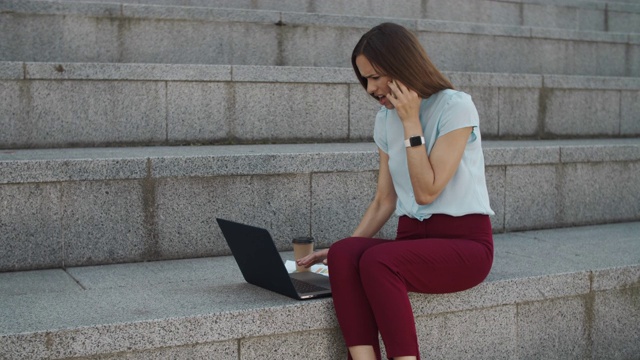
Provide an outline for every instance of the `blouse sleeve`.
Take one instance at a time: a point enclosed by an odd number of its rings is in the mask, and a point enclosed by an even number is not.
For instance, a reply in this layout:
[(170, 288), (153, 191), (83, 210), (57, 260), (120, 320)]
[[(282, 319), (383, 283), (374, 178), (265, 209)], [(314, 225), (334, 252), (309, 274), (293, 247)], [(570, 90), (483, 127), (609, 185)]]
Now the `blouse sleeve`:
[(476, 128), (479, 124), (479, 115), (470, 95), (462, 92), (453, 93), (446, 105), (438, 124), (438, 137), (442, 136), (452, 131), (466, 127), (472, 127)]
[(375, 122), (374, 131), (374, 140), (376, 144), (384, 153), (388, 153), (387, 133), (386, 128), (386, 120), (387, 110), (383, 108), (377, 113)]

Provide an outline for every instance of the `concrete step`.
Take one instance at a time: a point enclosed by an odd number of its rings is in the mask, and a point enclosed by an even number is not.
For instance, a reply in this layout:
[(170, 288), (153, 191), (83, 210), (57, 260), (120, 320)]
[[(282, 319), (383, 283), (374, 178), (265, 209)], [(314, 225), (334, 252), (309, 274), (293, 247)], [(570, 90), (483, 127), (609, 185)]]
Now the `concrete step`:
[[(0, 150), (0, 159), (0, 271), (5, 271), (225, 255), (230, 254), (215, 222), (215, 217), (235, 219), (272, 229), (280, 250), (291, 249), (287, 239), (302, 235), (312, 235), (322, 247), (351, 234), (374, 194), (378, 167), (377, 151), (373, 143), (317, 144), (63, 149)], [(492, 218), (494, 232), (499, 232), (640, 220), (640, 138), (622, 139), (537, 141), (487, 141), (483, 143), (490, 202), (496, 214)], [(393, 237), (395, 228), (393, 219), (381, 232), (381, 236)]]
[[(149, 359), (204, 358), (218, 360), (299, 359), (301, 354), (310, 359), (345, 359), (345, 350), (335, 318), (331, 298), (299, 302), (245, 283), (233, 259), (229, 257), (208, 258), (8, 273), (0, 273), (0, 359)], [(471, 290), (447, 295), (410, 294), (423, 358), (434, 359), (635, 359), (640, 352), (640, 306), (640, 222), (501, 234), (495, 235), (495, 259), (493, 269), (486, 281)], [(282, 253), (284, 259), (292, 259), (292, 253)]]
[(5, 0), (0, 5), (0, 61), (141, 63), (173, 63), (347, 67), (352, 47), (367, 29), (384, 21), (397, 21), (416, 32), (434, 61), (442, 70), (482, 72), (616, 76), (640, 77), (640, 34), (582, 31), (525, 26), (494, 25), (447, 21), (300, 13), (256, 10), (181, 7), (121, 4), (79, 3), (18, 0)]
[(531, 0), (513, 1), (491, 0), (403, 0), (391, 2), (382, 0), (355, 0), (295, 1), (267, 0), (249, 1), (227, 0), (63, 0), (71, 2), (90, 2), (204, 7), (265, 10), (295, 12), (400, 18), (414, 18), (479, 23), (556, 28), (590, 31), (640, 32), (640, 2), (607, 2), (564, 0), (545, 0), (541, 1)]
[[(252, 66), (246, 65), (197, 65), (0, 62), (0, 136), (0, 148), (39, 148), (197, 144), (332, 142), (370, 141), (373, 133), (374, 118), (379, 106), (364, 91), (350, 68)], [(480, 114), (482, 135), (486, 139), (531, 139), (636, 137), (640, 135), (640, 78), (445, 72), (456, 87), (471, 94)]]

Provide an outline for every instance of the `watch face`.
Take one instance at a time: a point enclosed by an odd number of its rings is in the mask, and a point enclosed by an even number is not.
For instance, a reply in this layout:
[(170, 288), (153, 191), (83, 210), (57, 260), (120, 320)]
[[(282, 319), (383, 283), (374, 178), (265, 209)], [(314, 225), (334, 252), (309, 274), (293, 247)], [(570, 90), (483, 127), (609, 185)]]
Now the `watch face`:
[(419, 146), (423, 144), (422, 139), (420, 136), (409, 137), (410, 146), (412, 147)]

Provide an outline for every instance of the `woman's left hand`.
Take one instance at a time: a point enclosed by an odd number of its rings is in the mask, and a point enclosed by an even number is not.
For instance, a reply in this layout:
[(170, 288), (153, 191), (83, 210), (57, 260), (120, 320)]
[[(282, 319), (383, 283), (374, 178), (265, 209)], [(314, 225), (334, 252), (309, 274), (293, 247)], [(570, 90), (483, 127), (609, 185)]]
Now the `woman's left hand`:
[(408, 121), (419, 121), (419, 112), (422, 99), (420, 97), (416, 92), (408, 88), (403, 84), (397, 80), (393, 80), (389, 83), (390, 93), (386, 96), (394, 106), (400, 119), (404, 124)]

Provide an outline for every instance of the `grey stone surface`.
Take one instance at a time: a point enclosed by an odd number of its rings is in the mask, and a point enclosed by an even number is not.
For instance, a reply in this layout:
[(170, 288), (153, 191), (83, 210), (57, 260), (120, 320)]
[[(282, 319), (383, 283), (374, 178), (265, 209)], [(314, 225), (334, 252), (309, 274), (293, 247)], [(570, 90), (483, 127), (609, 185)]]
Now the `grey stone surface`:
[(341, 86), (301, 84), (239, 84), (235, 85), (234, 103), (235, 120), (233, 126), (234, 137), (242, 141), (264, 141), (297, 139), (309, 141), (318, 140), (328, 141), (346, 138), (348, 133), (348, 107), (349, 95), (347, 86)]
[[(62, 181), (128, 179), (141, 179), (148, 176), (155, 177), (209, 176), (303, 173), (343, 171), (369, 171), (378, 169), (377, 149), (373, 142), (361, 143), (339, 143), (317, 144), (206, 146), (113, 148), (46, 149), (38, 150), (0, 150), (1, 183), (57, 182)], [(579, 140), (521, 141), (494, 141), (484, 140), (483, 145), (486, 166), (503, 166), (549, 164), (580, 162), (626, 162), (640, 160), (638, 139), (586, 139)]]
[(28, 120), (29, 124), (20, 126), (13, 136), (29, 139), (28, 144), (32, 147), (62, 146), (60, 144), (92, 145), (97, 144), (113, 144), (133, 142), (163, 141), (166, 137), (166, 109), (165, 84), (150, 82), (68, 82), (34, 81), (30, 83), (28, 95), (31, 99)]
[(83, 288), (70, 276), (62, 269), (51, 269), (53, 270), (30, 271), (22, 271), (4, 272), (0, 273), (0, 293), (2, 296), (23, 295), (41, 293), (70, 292), (83, 290)]
[[(567, 249), (566, 246), (556, 252), (556, 248), (564, 243), (576, 244), (577, 239), (573, 238), (571, 242), (561, 238), (552, 238), (544, 233), (537, 234), (531, 231), (531, 236), (511, 236), (504, 234), (494, 234), (495, 252), (494, 269), (490, 275), (490, 279), (499, 279), (528, 276), (542, 276), (554, 273), (565, 273), (575, 269), (576, 264), (584, 262), (590, 258), (575, 253), (575, 249)], [(583, 286), (582, 291), (586, 292), (589, 288), (588, 278), (582, 277)], [(590, 252), (595, 250), (589, 247)]]
[[(329, 299), (303, 303), (267, 291), (248, 284), (236, 284), (229, 286), (178, 288), (168, 286), (139, 290), (134, 288), (112, 289), (101, 291), (86, 291), (79, 295), (61, 295), (54, 298), (37, 295), (28, 298), (17, 296), (1, 299), (3, 306), (0, 310), (4, 320), (0, 332), (4, 334), (15, 334), (15, 329), (25, 328), (60, 329), (53, 334), (48, 334), (45, 347), (44, 333), (32, 332), (28, 335), (6, 336), (0, 337), (0, 347), (14, 358), (22, 358), (30, 351), (30, 358), (59, 358), (139, 351), (245, 338), (312, 330), (336, 328), (336, 324)], [(25, 346), (25, 340), (34, 342), (34, 347)], [(28, 314), (42, 313), (37, 319)], [(12, 311), (12, 317), (8, 317), (8, 311)]]
[(253, 82), (286, 83), (336, 83), (340, 84), (347, 83), (358, 83), (352, 68), (321, 67), (306, 67), (284, 66), (254, 66), (248, 65), (244, 66), (238, 65), (232, 66), (233, 72), (232, 80), (236, 82)]
[(104, 355), (94, 358), (101, 360), (161, 360), (184, 359), (201, 359), (220, 360), (237, 359), (239, 355), (237, 341), (225, 341), (223, 342), (216, 342), (204, 344), (198, 344), (190, 346), (185, 346), (170, 348), (164, 348), (142, 351)]
[[(396, 1), (392, 4), (383, 0), (377, 0), (325, 1), (319, 2), (308, 0), (308, 4), (307, 11), (319, 13), (342, 14), (351, 14), (361, 16), (381, 16), (399, 18), (412, 18), (419, 17), (422, 13), (422, 3), (417, 1), (405, 0)], [(263, 2), (275, 4), (280, 3), (277, 1), (265, 1)], [(280, 5), (279, 9), (290, 11)]]
[(16, 81), (0, 81), (0, 96), (3, 100), (0, 106), (0, 124), (4, 130), (0, 134), (0, 148), (12, 147), (17, 145), (24, 141), (20, 136), (17, 136), (16, 131), (21, 131), (24, 126), (28, 123), (28, 114), (26, 110), (25, 97), (21, 95), (28, 92), (28, 88), (25, 84), (21, 84)]
[(364, 88), (358, 83), (349, 86), (349, 139), (354, 140), (369, 141), (373, 141), (373, 132), (375, 124), (375, 118), (377, 113), (381, 108), (380, 104), (368, 94)]
[(233, 97), (233, 89), (225, 83), (213, 83), (195, 82), (191, 83), (173, 82), (167, 84), (167, 138), (169, 142), (179, 142), (190, 143), (223, 141), (232, 137), (230, 133), (234, 110), (231, 105)]
[[(45, 186), (56, 190), (66, 215), (60, 229), (58, 239), (65, 239), (66, 262), (73, 265), (203, 256), (229, 253), (219, 233), (211, 233), (215, 216), (226, 213), (251, 222), (247, 214), (260, 214), (260, 225), (290, 237), (301, 228), (317, 237), (324, 246), (351, 233), (359, 221), (375, 190), (378, 159), (374, 143), (346, 144), (248, 145), (114, 149), (34, 150), (0, 151), (0, 166), (3, 170), (2, 189), (13, 192), (15, 197), (27, 189)], [(603, 140), (484, 142), (488, 192), (496, 215), (492, 217), (493, 229), (497, 232), (571, 225), (636, 220), (640, 217), (638, 192), (635, 179), (639, 175), (640, 147), (635, 139)], [(30, 228), (21, 222), (11, 221), (7, 241)], [(60, 218), (59, 209), (46, 206), (39, 216)], [(28, 256), (28, 248), (37, 244), (38, 240), (29, 240), (18, 247), (21, 256)], [(383, 231), (381, 237), (394, 238), (395, 218)], [(27, 268), (40, 268), (50, 266), (47, 261), (38, 261)], [(330, 233), (322, 234), (326, 222), (334, 224)], [(37, 192), (33, 199), (37, 202), (47, 198)], [(353, 207), (343, 205), (344, 199), (351, 199)], [(370, 186), (362, 186), (362, 175)], [(285, 199), (293, 194), (296, 201)]]
[(310, 215), (310, 182), (309, 175), (300, 174), (296, 175), (222, 177), (202, 178), (164, 179), (157, 182), (157, 209), (158, 253), (164, 258), (173, 258), (196, 257), (231, 254), (215, 220), (218, 217), (229, 220), (243, 222), (269, 230), (279, 250), (290, 250), (293, 237), (310, 235), (309, 221)]
[[(136, 263), (115, 264), (107, 266), (95, 266), (73, 267), (66, 270), (83, 289), (91, 290), (134, 287), (139, 289), (146, 288), (154, 288), (170, 284), (175, 287), (208, 286), (230, 285), (239, 283), (244, 281), (241, 273), (235, 262), (234, 258), (230, 256), (218, 256), (220, 257), (197, 258)], [(293, 259), (292, 252), (282, 252), (284, 258)], [(38, 270), (32, 273), (40, 273)]]
[(285, 174), (342, 171), (365, 171), (378, 169), (378, 162), (375, 144), (371, 143), (330, 143), (328, 144), (249, 145), (207, 146), (173, 148), (167, 147), (162, 148), (152, 156), (153, 170), (151, 174), (155, 177), (210, 176), (237, 175)]
[[(436, 37), (441, 45), (433, 51), (438, 61), (458, 70), (633, 76), (637, 71), (632, 53), (638, 51), (628, 34), (538, 27), (484, 24), (471, 22), (424, 20), (311, 13), (279, 12), (260, 10), (201, 8), (134, 5), (122, 6), (123, 16), (108, 14), (103, 17), (81, 14), (94, 12), (67, 5), (54, 9), (41, 8), (36, 16), (3, 15), (6, 33), (15, 28), (33, 29), (9, 38), (4, 60), (39, 61), (106, 61), (115, 62), (244, 64), (326, 66), (348, 66), (348, 52), (364, 30), (383, 21), (392, 20), (419, 30), (421, 36)], [(574, 23), (575, 12), (569, 8), (531, 5), (543, 11), (526, 10), (522, 16), (535, 18), (535, 22)], [(59, 41), (44, 32), (58, 28), (65, 36)], [(539, 56), (524, 59), (518, 55), (533, 50)], [(47, 44), (47, 36), (54, 44), (42, 52), (40, 44)], [(456, 49), (465, 49), (465, 55), (458, 54)], [(286, 26), (273, 26), (281, 20)], [(89, 9), (91, 5), (84, 3), (83, 7)], [(22, 13), (29, 13), (23, 6)], [(34, 44), (31, 48), (22, 44)]]
[(0, 62), (0, 79), (7, 80), (18, 80), (24, 78), (24, 70), (23, 63), (17, 62)]
[(640, 287), (636, 286), (625, 289), (605, 292), (596, 292), (593, 307), (593, 328), (592, 332), (593, 344), (593, 357), (615, 359), (626, 359), (636, 357), (640, 350), (640, 329), (637, 325), (640, 321), (640, 308), (638, 304), (640, 296)]
[[(257, 1), (201, 0), (118, 0), (119, 3), (144, 4), (217, 8), (274, 10), (278, 11), (365, 16), (381, 16), (389, 18), (421, 18), (495, 24), (544, 26), (563, 28), (575, 28), (587, 30), (628, 32), (637, 28), (633, 26), (634, 15), (639, 12), (636, 5), (617, 2), (536, 1), (515, 1), (507, 2), (478, 0), (470, 3), (464, 0), (433, 0), (422, 2), (408, 1), (404, 0), (393, 4), (380, 0), (336, 1), (325, 1), (318, 3), (310, 0), (300, 1), (281, 1), (263, 0)], [(167, 17), (175, 17), (190, 13), (187, 11), (163, 10), (148, 11), (147, 7), (137, 6), (135, 12), (141, 16), (149, 16), (154, 13)], [(86, 12), (90, 13), (90, 9), (67, 6), (60, 8), (79, 13)], [(236, 18), (243, 20), (251, 16), (238, 11), (228, 11), (231, 15), (236, 14)], [(214, 16), (205, 12), (206, 18), (223, 18), (224, 12), (216, 11)], [(49, 6), (49, 11), (54, 11), (57, 7)], [(605, 28), (605, 16), (610, 25)], [(201, 18), (205, 15), (195, 14)], [(79, 0), (65, 0), (75, 2)]]
[(540, 93), (538, 89), (500, 88), (498, 104), (499, 124), (498, 135), (501, 137), (508, 137), (521, 136), (528, 137), (537, 134), (539, 130), (539, 99)]
[(546, 75), (542, 76), (544, 87), (555, 89), (566, 89), (589, 90), (637, 90), (640, 85), (640, 79), (633, 77), (619, 77), (597, 76)]
[(609, 31), (615, 32), (626, 33), (636, 33), (640, 32), (640, 25), (638, 25), (640, 22), (640, 12), (631, 12), (607, 11), (608, 21), (608, 27)]
[[(416, 327), (418, 332), (421, 354), (430, 359), (511, 359), (516, 358), (517, 346), (516, 331), (517, 327), (515, 306), (504, 306), (499, 307), (416, 318)], [(462, 341), (465, 346), (460, 346)]]
[[(345, 15), (341, 15), (317, 13), (300, 13), (282, 12), (281, 15), (282, 23), (286, 26), (299, 26), (314, 25), (338, 27), (346, 27), (359, 28), (365, 31), (370, 28), (377, 25), (381, 22), (379, 17), (365, 17)], [(415, 29), (415, 21), (410, 19), (397, 19), (403, 24), (405, 24), (409, 27)]]
[(72, 2), (49, 1), (39, 2), (27, 1), (8, 0), (3, 1), (1, 9), (7, 12), (14, 12), (21, 13), (23, 12), (41, 14), (68, 14), (77, 15), (100, 16), (116, 16), (120, 13), (121, 6), (111, 3), (94, 3), (88, 4), (81, 2), (74, 3)]
[(640, 91), (623, 91), (621, 94), (621, 118), (620, 131), (621, 135), (640, 135)]
[(540, 301), (560, 297), (574, 296), (587, 294), (590, 289), (589, 272), (575, 272), (553, 275), (553, 271), (543, 268), (551, 261), (542, 261), (535, 267), (531, 269), (547, 275), (535, 276), (536, 272), (528, 272), (528, 269), (518, 269), (519, 264), (511, 264), (504, 267), (504, 261), (500, 264), (496, 261), (489, 277), (482, 284), (460, 293), (428, 295), (411, 293), (409, 297), (412, 301), (413, 311), (416, 316), (455, 312), (535, 301)]
[(549, 164), (554, 164), (560, 162), (560, 145), (563, 142), (543, 141), (483, 141), (483, 150), (486, 166), (513, 165), (526, 165)]
[(169, 19), (133, 19), (129, 20), (121, 20), (126, 31), (121, 37), (118, 50), (118, 58), (110, 61), (119, 62), (189, 64), (233, 64), (248, 65), (252, 64), (273, 65), (278, 65), (278, 42), (276, 28), (273, 24), (265, 24), (237, 22), (193, 21), (177, 21)]
[[(622, 289), (626, 288), (637, 287), (640, 277), (640, 266), (621, 266), (613, 268), (594, 271), (594, 278), (592, 287), (594, 291), (600, 291), (614, 289)], [(631, 258), (632, 260), (627, 262), (633, 262), (633, 255), (629, 255), (629, 253), (625, 253), (624, 256), (627, 260)], [(620, 253), (622, 253), (629, 247), (623, 247)], [(631, 238), (634, 237), (630, 233)]]
[(605, 13), (602, 9), (578, 8), (578, 30), (595, 31), (605, 31), (607, 22)]
[(499, 95), (500, 89), (496, 88), (476, 87), (470, 87), (463, 90), (471, 95), (478, 112), (480, 120), (481, 130), (481, 134), (484, 136), (497, 136), (499, 132), (500, 115), (499, 114)]
[[(629, 48), (629, 57), (630, 61), (626, 64), (628, 69), (626, 72), (628, 74), (632, 74), (640, 72), (640, 48), (634, 46)], [(640, 43), (640, 34), (635, 36), (630, 35), (631, 40), (635, 43)]]
[(609, 43), (614, 43), (623, 44), (628, 42), (628, 35), (623, 33), (598, 32), (594, 31), (584, 31), (570, 30), (547, 27), (531, 27), (531, 37), (546, 38), (565, 40), (597, 41), (603, 41)]
[(133, 179), (142, 178), (147, 175), (147, 159), (138, 153), (132, 156), (131, 149), (114, 148), (108, 149), (60, 149), (54, 150), (50, 149), (28, 150), (0, 150), (0, 167), (2, 175), (0, 179), (0, 184), (72, 181), (116, 179)]
[(300, 359), (300, 357), (311, 358), (336, 359), (346, 358), (347, 354), (347, 350), (344, 344), (340, 331), (336, 329), (293, 333), (276, 336), (269, 336), (257, 338), (241, 339), (239, 347), (242, 359), (255, 360), (274, 358), (281, 359)]
[(557, 135), (592, 135), (609, 136), (618, 134), (620, 126), (620, 92), (614, 91), (579, 91), (554, 90), (548, 96), (546, 106), (545, 131)]
[(566, 163), (577, 162), (581, 163), (598, 162), (602, 162), (637, 161), (640, 154), (640, 142), (636, 139), (630, 138), (628, 139), (620, 139), (614, 140), (610, 139), (594, 140), (588, 140), (590, 146), (585, 147), (585, 142), (579, 140), (566, 143), (560, 146), (561, 154), (561, 162)]
[[(51, 297), (35, 296), (27, 298), (16, 296), (1, 299), (3, 307), (0, 311), (5, 319), (9, 319), (6, 306), (10, 306), (15, 317), (20, 317), (20, 322), (4, 321), (2, 334), (12, 334), (12, 327), (40, 327), (44, 330), (62, 326), (68, 329), (56, 331), (56, 335), (49, 334), (46, 348), (44, 336), (34, 333), (29, 340), (36, 346), (27, 346), (21, 338), (7, 337), (0, 338), (0, 347), (13, 358), (61, 358), (148, 350), (234, 339), (245, 336), (257, 336), (277, 333), (279, 327), (288, 326), (292, 329), (309, 327), (309, 322), (302, 319), (302, 309), (283, 297), (246, 284), (229, 287), (178, 289), (172, 288), (138, 290), (130, 288), (96, 292), (87, 291), (80, 295)], [(319, 321), (323, 317), (322, 313), (306, 307), (312, 320)], [(238, 294), (243, 294), (255, 300), (238, 300)], [(287, 319), (292, 315), (291, 310), (296, 316), (298, 324)], [(295, 307), (290, 310), (286, 309), (287, 304)], [(322, 311), (329, 315), (328, 308)], [(71, 308), (65, 302), (72, 303)]]
[(482, 0), (470, 2), (463, 0), (431, 0), (426, 2), (426, 17), (437, 20), (444, 20), (459, 21), (477, 23), (486, 23), (512, 25), (521, 25), (521, 5), (511, 2), (487, 1)]
[[(28, 16), (19, 16), (9, 12), (0, 14), (0, 33), (2, 37), (0, 52), (2, 60), (17, 61), (66, 61), (81, 62), (114, 61), (115, 43), (107, 39), (114, 33), (114, 28), (104, 24), (110, 22), (97, 22), (96, 18), (80, 16), (59, 16), (47, 14)], [(48, 2), (40, 2), (39, 6)]]
[(231, 81), (232, 66), (228, 65), (178, 64), (129, 64), (107, 63), (24, 63), (26, 78), (34, 80), (149, 80), (170, 81), (174, 80), (181, 81)]
[[(540, 75), (516, 73), (493, 73), (471, 72), (449, 71), (443, 71), (443, 74), (449, 78), (455, 87), (460, 87), (464, 92), (464, 88), (469, 87), (510, 88), (539, 88), (542, 86), (544, 77)], [(571, 76), (559, 75), (558, 79), (575, 78)], [(596, 79), (592, 76), (591, 80)], [(585, 83), (589, 83), (587, 80)]]
[[(640, 161), (630, 163), (619, 163), (573, 164), (564, 166), (559, 193), (560, 199), (560, 220), (566, 224), (587, 224), (599, 221), (612, 221), (612, 219), (635, 219), (640, 217), (640, 183), (638, 179), (640, 175)], [(583, 176), (588, 173), (589, 180)]]
[(506, 175), (505, 218), (505, 229), (512, 230), (528, 229), (540, 227), (548, 227), (554, 225), (560, 205), (558, 200), (560, 193), (557, 185), (559, 176), (554, 166), (541, 165), (539, 166), (512, 166), (507, 168)]
[[(532, 231), (517, 234), (521, 236), (541, 240), (547, 244), (543, 245), (557, 254), (565, 253), (566, 255), (561, 265), (574, 268), (580, 264), (587, 264), (598, 269), (610, 267), (627, 267), (636, 263), (638, 259), (635, 249), (637, 244), (639, 227), (637, 222), (616, 224), (606, 224), (595, 226), (572, 227)], [(610, 242), (603, 242), (602, 239), (615, 238)], [(598, 254), (598, 249), (602, 249), (602, 254)], [(539, 242), (536, 246), (543, 247)]]
[(523, 25), (535, 27), (550, 28), (555, 28), (578, 29), (578, 9), (574, 7), (562, 7), (544, 4), (531, 4), (523, 3), (522, 5)]
[(506, 195), (505, 190), (505, 179), (506, 167), (500, 166), (485, 167), (485, 174), (490, 203), (490, 205), (495, 214), (491, 217), (492, 229), (496, 232), (504, 231), (505, 207), (505, 199)]
[[(351, 236), (375, 195), (377, 180), (377, 172), (369, 172), (343, 173), (323, 173), (313, 174), (311, 181), (311, 211), (313, 215), (311, 225), (312, 235), (316, 239), (318, 247), (327, 247), (336, 241)], [(395, 229), (397, 224), (390, 221), (389, 226)]]
[(463, 73), (451, 73), (450, 77), (456, 87), (461, 90), (471, 94), (480, 114), (482, 132), (485, 137), (496, 137), (533, 136), (538, 130), (539, 92), (542, 78), (534, 75), (521, 75), (505, 76), (505, 74), (495, 74)]
[(590, 349), (588, 309), (587, 301), (582, 297), (569, 297), (556, 300), (519, 304), (517, 308), (517, 323), (518, 351), (516, 358), (521, 359), (584, 359), (589, 357)]
[(71, 182), (61, 186), (63, 214), (62, 224), (64, 243), (64, 266), (71, 266), (125, 262), (153, 258), (154, 244), (147, 234), (145, 210), (145, 197), (144, 192), (150, 190), (145, 188), (137, 181), (128, 181)]
[[(0, 348), (11, 358), (60, 358), (76, 356), (126, 356), (148, 358), (149, 354), (180, 353), (218, 342), (226, 350), (228, 342), (240, 340), (239, 346), (248, 351), (258, 352), (273, 348), (273, 342), (291, 342), (300, 336), (317, 340), (317, 350), (324, 354), (337, 329), (331, 299), (303, 302), (292, 300), (245, 283), (238, 275), (236, 265), (231, 258), (214, 258), (78, 268), (68, 270), (86, 289), (50, 293), (46, 290), (21, 295), (0, 293)], [(587, 320), (592, 318), (600, 352), (607, 354), (611, 338), (620, 339), (619, 351), (636, 351), (623, 342), (634, 341), (633, 327), (637, 320), (632, 284), (637, 283), (639, 247), (627, 246), (638, 239), (638, 222), (496, 235), (496, 261), (490, 277), (476, 288), (455, 294), (433, 295), (410, 294), (418, 321), (422, 350), (435, 346), (447, 353), (467, 357), (466, 347), (454, 347), (455, 338), (443, 338), (450, 334), (484, 334), (481, 341), (495, 343), (495, 348), (515, 353), (517, 345), (515, 338), (526, 333), (531, 342), (550, 334), (533, 333), (536, 327), (554, 334), (569, 323), (543, 327), (544, 319), (555, 312), (575, 311), (580, 306), (570, 299), (589, 299), (585, 305)], [(595, 294), (591, 288), (592, 279), (617, 279), (614, 294), (602, 287)], [(618, 250), (628, 253), (625, 266), (612, 250)], [(64, 278), (51, 278), (50, 289), (69, 280)], [(589, 255), (566, 261), (575, 249)], [(508, 255), (520, 255), (519, 261), (510, 263), (500, 260)], [(491, 350), (478, 349), (475, 355), (494, 354)], [(473, 348), (482, 345), (465, 336)], [(516, 325), (530, 328), (516, 331)], [(285, 358), (291, 354), (279, 348)], [(629, 319), (620, 321), (626, 313)]]
[(597, 43), (597, 52), (595, 58), (597, 67), (594, 73), (600, 76), (617, 76), (621, 77), (628, 76), (636, 77), (638, 73), (633, 73), (634, 59), (627, 54), (634, 49), (637, 45), (630, 44), (606, 43)]
[[(0, 134), (0, 146), (11, 148), (46, 146), (50, 147), (132, 145), (213, 144), (234, 142), (293, 142), (370, 140), (373, 128), (373, 118), (378, 105), (361, 90), (348, 68), (318, 68), (198, 65), (168, 66), (166, 80), (155, 82), (141, 79), (160, 79), (165, 66), (150, 64), (27, 64), (38, 78), (49, 79), (23, 82), (0, 81), (0, 91), (9, 100), (0, 108), (7, 131)], [(637, 93), (640, 83), (632, 78), (560, 76), (545, 76), (543, 89), (541, 76), (447, 72), (456, 87), (471, 94), (481, 115), (483, 134), (488, 138), (550, 138), (560, 136), (627, 136), (635, 134)], [(60, 77), (66, 81), (53, 81), (56, 65), (66, 69)], [(223, 79), (231, 74), (226, 71), (234, 72), (232, 83), (207, 78)], [(313, 123), (295, 122), (293, 118), (304, 118)], [(203, 82), (195, 81), (198, 73), (203, 73)], [(126, 80), (117, 81), (119, 69)], [(325, 102), (329, 97), (339, 100)], [(566, 113), (567, 107), (575, 111)]]
[(613, 0), (607, 4), (607, 8), (613, 11), (621, 12), (625, 12), (640, 13), (640, 5), (637, 0), (627, 0), (617, 1)]
[(196, 7), (198, 8), (179, 6), (150, 6), (142, 4), (124, 4), (122, 7), (122, 13), (123, 17), (138, 19), (158, 19), (181, 20), (240, 22), (249, 22), (256, 23), (273, 24), (279, 21), (281, 17), (280, 13), (272, 11), (255, 11), (240, 9)]
[[(286, 27), (281, 35), (282, 39), (282, 48), (281, 53), (283, 65), (296, 66), (348, 67), (350, 66), (350, 58), (353, 48), (359, 39), (366, 30), (365, 28), (320, 27), (312, 29), (304, 26)], [(310, 47), (309, 44), (315, 44)]]
[[(462, 69), (466, 71), (478, 72), (498, 72), (496, 66), (495, 62), (499, 56), (495, 52), (478, 50), (478, 58), (474, 59), (468, 55), (471, 47), (475, 44), (481, 44), (482, 49), (490, 49), (496, 45), (495, 41), (482, 39), (484, 37), (477, 35), (471, 35), (467, 36), (459, 33), (433, 32), (429, 33), (423, 32), (418, 32), (417, 35), (420, 41), (425, 48), (427, 53), (433, 62), (440, 70), (447, 71), (454, 71)], [(515, 49), (505, 50), (503, 52), (517, 53), (522, 50), (516, 49), (521, 46), (512, 39), (506, 38), (501, 38), (502, 48), (516, 47)], [(503, 55), (500, 60), (502, 65), (511, 69), (510, 58)], [(524, 72), (513, 69), (511, 72)]]
[(11, 271), (27, 269), (35, 267), (63, 267), (63, 229), (61, 225), (62, 218), (61, 189), (59, 184), (21, 184), (17, 185), (0, 186), (0, 250), (0, 271)]
[(417, 30), (433, 33), (443, 32), (444, 33), (450, 33), (473, 34), (480, 35), (503, 36), (527, 37), (531, 35), (531, 30), (526, 27), (503, 25), (483, 24), (451, 21), (425, 20), (417, 20)]

